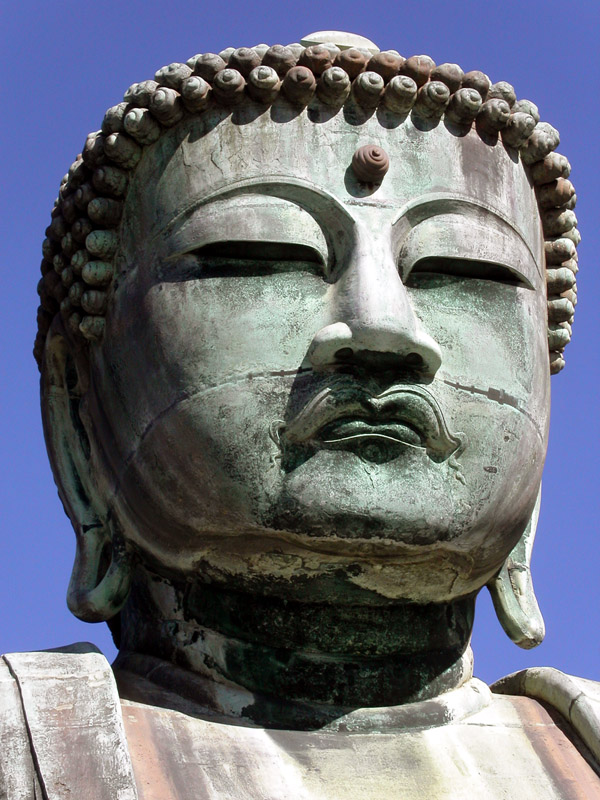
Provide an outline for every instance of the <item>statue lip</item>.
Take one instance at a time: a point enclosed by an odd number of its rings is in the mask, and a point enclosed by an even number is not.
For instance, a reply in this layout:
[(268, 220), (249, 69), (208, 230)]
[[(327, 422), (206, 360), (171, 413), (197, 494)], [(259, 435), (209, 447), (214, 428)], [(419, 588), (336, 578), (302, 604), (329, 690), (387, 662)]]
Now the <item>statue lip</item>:
[(444, 418), (441, 408), (431, 393), (422, 386), (410, 384), (397, 384), (376, 395), (356, 381), (326, 387), (310, 400), (280, 433), (291, 444), (304, 444), (308, 443), (338, 445), (355, 440), (384, 439), (425, 450), (435, 461), (444, 461), (461, 447), (462, 441), (459, 436), (450, 432)]
[(403, 420), (384, 419), (378, 420), (359, 417), (342, 417), (327, 425), (319, 431), (317, 435), (320, 441), (326, 444), (340, 444), (347, 442), (369, 439), (377, 439), (386, 440), (418, 448), (424, 449), (422, 433), (411, 424)]

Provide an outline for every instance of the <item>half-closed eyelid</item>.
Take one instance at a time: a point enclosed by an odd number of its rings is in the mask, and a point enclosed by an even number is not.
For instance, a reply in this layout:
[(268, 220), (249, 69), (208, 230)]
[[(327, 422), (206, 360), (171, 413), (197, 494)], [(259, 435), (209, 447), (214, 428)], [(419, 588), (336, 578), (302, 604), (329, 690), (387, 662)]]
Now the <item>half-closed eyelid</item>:
[(258, 261), (297, 262), (313, 263), (325, 267), (326, 261), (322, 253), (309, 245), (289, 242), (255, 240), (222, 240), (209, 243), (192, 250), (193, 254), (201, 258), (228, 258), (238, 260)]
[(407, 277), (409, 281), (412, 274), (427, 273), (442, 275), (444, 274), (457, 277), (473, 278), (529, 288), (533, 288), (528, 280), (523, 276), (521, 272), (510, 267), (505, 264), (464, 258), (428, 257), (419, 260), (412, 266)]

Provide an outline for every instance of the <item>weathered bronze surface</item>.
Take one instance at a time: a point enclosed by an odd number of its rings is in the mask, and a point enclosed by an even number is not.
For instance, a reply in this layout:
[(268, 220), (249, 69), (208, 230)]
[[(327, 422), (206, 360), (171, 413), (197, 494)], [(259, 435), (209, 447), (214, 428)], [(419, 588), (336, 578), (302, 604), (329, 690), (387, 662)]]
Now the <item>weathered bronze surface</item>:
[[(578, 797), (600, 792), (596, 774), (598, 711), (589, 686), (583, 716), (559, 729), (537, 700), (495, 698), (472, 675), (470, 640), (476, 594), (488, 584), (501, 622), (510, 637), (523, 648), (537, 645), (545, 633), (529, 570), (548, 434), (550, 373), (561, 370), (575, 302), (577, 229), (568, 161), (554, 152), (559, 136), (509, 84), (419, 55), (406, 59), (352, 34), (316, 33), (297, 45), (231, 49), (163, 67), (152, 80), (132, 85), (89, 139), (64, 184), (45, 240), (37, 355), (42, 370), (42, 408), (48, 449), (62, 501), (77, 534), (77, 554), (68, 596), (69, 608), (83, 620), (108, 620), (121, 652), (115, 665), (125, 726), (118, 739), (132, 756), (119, 773), (141, 797), (395, 797)], [(21, 691), (30, 679), (30, 661), (6, 657)], [(34, 701), (24, 712), (30, 725), (43, 727)], [(562, 703), (582, 687), (560, 681)], [(493, 750), (501, 756), (511, 767), (488, 768)], [(56, 655), (34, 668), (63, 669)]]

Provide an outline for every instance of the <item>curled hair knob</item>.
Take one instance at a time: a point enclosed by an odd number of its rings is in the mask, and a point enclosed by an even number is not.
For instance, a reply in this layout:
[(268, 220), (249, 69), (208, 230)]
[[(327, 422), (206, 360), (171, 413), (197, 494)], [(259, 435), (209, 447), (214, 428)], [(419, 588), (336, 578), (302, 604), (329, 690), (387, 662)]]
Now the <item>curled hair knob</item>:
[(182, 82), (181, 91), (181, 97), (184, 105), (187, 110), (193, 113), (199, 112), (207, 105), (210, 91), (210, 85), (206, 80), (198, 75), (193, 75)]
[(141, 157), (142, 150), (140, 146), (132, 139), (123, 133), (113, 133), (108, 136), (105, 143), (106, 154), (119, 166), (126, 170), (133, 169)]
[(504, 99), (494, 98), (485, 101), (482, 106), (476, 120), (478, 128), (485, 133), (491, 134), (495, 134), (507, 125), (510, 117), (510, 108)]
[(383, 51), (372, 56), (368, 63), (367, 68), (368, 71), (376, 73), (381, 76), (386, 83), (398, 74), (400, 67), (404, 62), (404, 59), (395, 52), (387, 52)]
[(384, 105), (395, 113), (405, 114), (412, 108), (416, 100), (418, 88), (416, 83), (411, 77), (405, 76), (396, 76), (387, 85), (383, 98)]
[(76, 188), (88, 179), (88, 173), (87, 166), (83, 161), (83, 156), (76, 158), (76, 161), (71, 164), (67, 177), (69, 186), (73, 189)]
[(124, 117), (130, 105), (124, 101), (109, 108), (106, 112), (101, 126), (102, 132), (106, 135), (112, 133), (123, 131), (123, 123)]
[(422, 86), (419, 91), (414, 108), (414, 113), (420, 117), (426, 119), (439, 119), (443, 114), (450, 100), (450, 91), (447, 85), (439, 81), (431, 81)]
[(459, 65), (452, 63), (445, 63), (437, 66), (431, 73), (431, 80), (436, 81), (441, 81), (447, 85), (451, 93), (456, 92), (461, 86), (464, 73)]
[(312, 98), (316, 89), (316, 82), (314, 74), (309, 68), (301, 66), (297, 66), (290, 69), (287, 73), (282, 84), (282, 91), (289, 101), (298, 105), (306, 105)]
[(112, 256), (117, 249), (118, 243), (118, 237), (116, 232), (112, 230), (95, 230), (88, 235), (85, 242), (87, 251), (95, 256), (106, 258)]
[(151, 144), (159, 138), (161, 130), (159, 123), (156, 121), (147, 108), (134, 108), (125, 115), (124, 122), (125, 131), (131, 136), (140, 144), (146, 146)]
[(293, 50), (289, 47), (281, 45), (275, 45), (267, 49), (262, 59), (262, 64), (272, 68), (277, 72), (280, 77), (284, 77), (289, 70), (296, 65), (297, 58)]
[[(123, 206), (122, 202), (114, 199), (108, 198), (97, 197), (88, 204), (87, 211), (89, 216), (92, 221), (100, 225), (107, 226), (112, 226), (117, 224), (120, 219)], [(86, 242), (88, 237), (86, 235)]]
[(423, 86), (429, 79), (431, 73), (435, 68), (435, 62), (429, 56), (423, 55), (418, 56), (413, 56), (407, 59), (400, 65), (399, 70), (400, 74), (410, 77), (414, 80), (418, 87)]
[(193, 74), (202, 78), (211, 83), (217, 73), (224, 69), (227, 65), (225, 60), (220, 56), (214, 53), (207, 53), (194, 56), (188, 60), (187, 65), (193, 70)]
[(332, 67), (334, 58), (329, 49), (324, 45), (314, 45), (305, 49), (298, 61), (298, 65), (307, 67), (318, 77), (324, 72)]
[(71, 258), (71, 266), (76, 274), (80, 275), (84, 266), (90, 259), (90, 255), (86, 249), (80, 249), (75, 252)]
[(483, 72), (477, 70), (473, 70), (464, 74), (462, 81), (462, 87), (474, 89), (480, 94), (483, 101), (486, 101), (491, 84), (489, 77)]
[(223, 60), (228, 64), (231, 56), (236, 48), (231, 47), (227, 47), (220, 51), (218, 55)]
[(451, 99), (446, 111), (446, 118), (453, 122), (460, 124), (471, 124), (476, 117), (480, 110), (482, 105), (482, 100), (481, 96), (477, 90), (470, 88), (461, 88), (452, 95)]
[(542, 209), (567, 206), (575, 195), (575, 190), (573, 184), (568, 180), (561, 177), (551, 183), (545, 184), (537, 189), (538, 203)]
[(243, 99), (245, 82), (244, 76), (237, 70), (229, 67), (224, 69), (215, 76), (213, 84), (213, 90), (219, 101), (226, 105), (231, 105), (239, 103)]
[(89, 183), (84, 183), (75, 191), (74, 201), (75, 205), (81, 210), (86, 210), (89, 202), (97, 196), (93, 188)]
[(61, 239), (61, 246), (63, 254), (66, 258), (70, 259), (76, 251), (78, 247), (77, 243), (73, 239), (71, 232), (69, 232)]
[(247, 86), (249, 95), (258, 102), (267, 103), (272, 103), (278, 94), (281, 84), (278, 74), (274, 68), (262, 65), (256, 67), (249, 73)]
[(77, 217), (77, 208), (75, 203), (75, 199), (73, 195), (69, 195), (69, 196), (62, 200), (61, 206), (62, 214), (64, 218), (67, 223), (72, 224)]
[(329, 105), (342, 105), (350, 93), (351, 85), (349, 76), (341, 67), (331, 67), (323, 72), (317, 86), (317, 93), (321, 101)]
[(186, 64), (175, 62), (161, 68), (155, 74), (155, 79), (158, 84), (164, 87), (179, 91), (182, 81), (193, 73), (191, 68)]
[(140, 108), (149, 106), (151, 96), (157, 89), (159, 84), (154, 80), (148, 80), (132, 84), (125, 93), (123, 99), (125, 103), (133, 105)]
[(528, 114), (534, 118), (536, 125), (540, 120), (539, 110), (536, 104), (529, 100), (525, 99), (521, 100), (517, 100), (512, 107), (512, 113), (522, 112)]
[(234, 50), (229, 59), (228, 66), (233, 69), (237, 70), (246, 79), (253, 69), (260, 65), (261, 61), (261, 56), (252, 48), (242, 47)]
[(256, 52), (260, 59), (262, 60), (267, 51), (270, 49), (269, 45), (265, 43), (261, 43), (256, 45), (253, 45), (251, 49)]
[(506, 127), (502, 132), (502, 137), (504, 142), (511, 147), (518, 148), (525, 143), (534, 130), (536, 123), (534, 118), (529, 114), (522, 112), (516, 112), (511, 115)]
[(89, 167), (93, 168), (103, 163), (105, 156), (105, 138), (99, 130), (88, 135), (82, 153), (83, 162)]
[(544, 158), (557, 147), (560, 142), (560, 137), (558, 132), (554, 127), (547, 123), (542, 123), (537, 124), (533, 132), (520, 152), (522, 160), (526, 164), (532, 164)]
[(383, 77), (379, 73), (372, 71), (368, 71), (359, 75), (353, 83), (353, 94), (358, 104), (362, 107), (372, 109), (378, 105), (385, 88), (385, 82)]
[(358, 75), (365, 70), (368, 59), (366, 54), (356, 48), (350, 48), (340, 52), (335, 61), (335, 65), (340, 67), (346, 71), (352, 80)]
[(154, 117), (160, 121), (164, 126), (171, 126), (177, 123), (183, 117), (183, 109), (179, 93), (172, 88), (166, 87), (161, 87), (153, 95), (150, 102), (150, 111)]
[(84, 243), (87, 236), (94, 228), (91, 220), (86, 217), (81, 217), (72, 225), (71, 233), (74, 240), (80, 243)]
[(82, 277), (87, 285), (95, 287), (103, 287), (109, 284), (113, 275), (113, 266), (110, 262), (100, 261), (89, 261), (82, 270)]
[(559, 177), (568, 178), (570, 174), (571, 168), (569, 161), (565, 156), (554, 152), (551, 152), (542, 159), (531, 166), (531, 176), (535, 185), (542, 185), (551, 182)]
[(92, 181), (94, 188), (101, 193), (118, 197), (124, 194), (128, 180), (128, 173), (116, 167), (106, 164), (93, 172)]
[(516, 94), (513, 86), (507, 82), (501, 81), (492, 85), (488, 93), (488, 98), (491, 99), (498, 98), (503, 100), (512, 108), (516, 101)]
[(85, 284), (81, 281), (75, 281), (69, 289), (68, 296), (72, 306), (80, 306), (83, 293), (86, 289)]

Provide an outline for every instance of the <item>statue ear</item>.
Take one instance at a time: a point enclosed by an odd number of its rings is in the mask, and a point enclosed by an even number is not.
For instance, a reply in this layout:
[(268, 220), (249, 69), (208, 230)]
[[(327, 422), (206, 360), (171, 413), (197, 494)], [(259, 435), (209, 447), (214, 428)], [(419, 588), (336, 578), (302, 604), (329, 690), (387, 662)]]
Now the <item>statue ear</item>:
[(541, 485), (536, 503), (529, 521), (521, 537), (507, 558), (498, 574), (487, 584), (489, 589), (497, 616), (505, 632), (514, 643), (525, 649), (530, 649), (539, 645), (545, 636), (545, 625), (535, 596), (530, 567), (531, 555), (538, 521), (541, 497)]
[(73, 347), (56, 323), (49, 333), (46, 344), (41, 383), (43, 425), (48, 452), (59, 494), (65, 510), (75, 530), (77, 543), (75, 561), (67, 595), (67, 604), (74, 615), (83, 620), (92, 622), (108, 620), (119, 612), (128, 597), (131, 575), (131, 565), (125, 541), (109, 518), (101, 492), (98, 477), (93, 470), (92, 446), (80, 413), (80, 406), (88, 387), (89, 366), (86, 351)]

